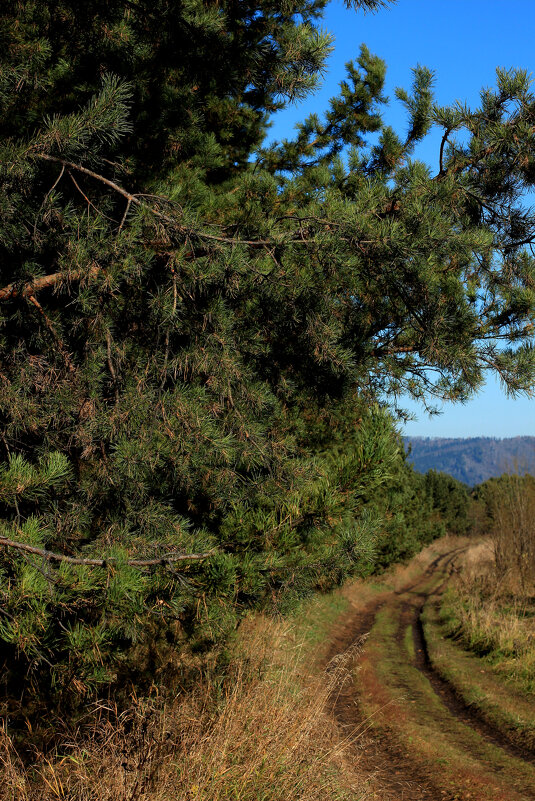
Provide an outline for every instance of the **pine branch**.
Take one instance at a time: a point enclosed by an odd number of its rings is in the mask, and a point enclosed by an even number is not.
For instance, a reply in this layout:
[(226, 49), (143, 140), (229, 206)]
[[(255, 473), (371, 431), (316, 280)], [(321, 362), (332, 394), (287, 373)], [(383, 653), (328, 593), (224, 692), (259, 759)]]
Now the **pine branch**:
[[(49, 561), (56, 561), (76, 565), (105, 567), (111, 564), (117, 563), (117, 559), (110, 557), (106, 559), (97, 559), (72, 557), (54, 552), (35, 546), (12, 540), (4, 536), (0, 536), (0, 546), (38, 555)], [(202, 553), (180, 554), (182, 553), (172, 553), (159, 557), (144, 559), (136, 559), (126, 560), (125, 565), (136, 567), (165, 566), (172, 563), (189, 560), (193, 561), (206, 559), (215, 553), (214, 548), (210, 551)]]
[[(155, 209), (140, 199), (143, 195), (129, 192), (113, 181), (83, 166), (46, 154), (40, 153), (35, 155), (39, 158), (59, 164), (70, 170), (75, 170), (89, 176), (111, 188), (118, 193), (127, 199), (128, 203), (127, 208), (132, 204), (148, 211), (155, 216), (165, 222), (179, 228), (182, 232), (188, 235), (204, 239), (231, 244), (242, 244), (261, 247), (274, 243), (270, 240), (241, 240), (230, 237), (219, 236), (184, 228), (178, 225), (177, 220)], [(121, 222), (121, 228), (124, 223), (124, 218)]]
[(433, 176), (432, 181), (440, 181), (448, 175), (455, 175), (464, 170), (465, 168), (477, 165), (482, 160), (492, 155), (496, 152), (498, 145), (488, 145), (486, 148), (482, 149), (472, 157), (466, 157), (448, 167), (439, 166), (439, 172)]
[[(69, 170), (74, 170), (89, 176), (111, 188), (128, 200), (126, 209), (119, 226), (119, 231), (123, 228), (130, 206), (135, 205), (149, 212), (159, 219), (173, 226), (186, 236), (225, 244), (238, 245), (246, 245), (252, 247), (262, 247), (284, 244), (318, 244), (317, 240), (301, 237), (284, 240), (260, 239), (249, 240), (207, 233), (180, 225), (176, 219), (154, 208), (139, 198), (147, 196), (141, 193), (130, 193), (118, 184), (102, 175), (81, 165), (42, 153), (37, 153), (36, 157), (59, 164)], [(308, 217), (301, 218), (295, 217), (295, 219), (312, 219), (326, 226), (338, 224), (320, 218)], [(157, 198), (164, 202), (166, 198)], [(364, 244), (370, 244), (366, 240)], [(292, 219), (291, 215), (287, 219)]]

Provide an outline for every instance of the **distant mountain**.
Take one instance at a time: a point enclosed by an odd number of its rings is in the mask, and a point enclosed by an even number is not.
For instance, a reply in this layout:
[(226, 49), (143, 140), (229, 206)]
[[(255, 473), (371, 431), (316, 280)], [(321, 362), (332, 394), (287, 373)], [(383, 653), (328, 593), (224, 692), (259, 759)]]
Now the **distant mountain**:
[(410, 453), (408, 459), (414, 466), (417, 471), (424, 473), (431, 469), (449, 474), (455, 478), (471, 486), (481, 483), (491, 477), (514, 472), (535, 474), (535, 436), (499, 439), (482, 437), (470, 438), (424, 438), (420, 437), (404, 438), (405, 446)]

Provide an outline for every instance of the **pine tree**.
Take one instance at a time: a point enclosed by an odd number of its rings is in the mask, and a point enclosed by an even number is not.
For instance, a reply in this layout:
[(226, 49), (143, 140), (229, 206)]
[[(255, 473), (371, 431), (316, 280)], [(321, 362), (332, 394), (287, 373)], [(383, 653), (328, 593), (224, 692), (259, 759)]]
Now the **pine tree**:
[[(529, 251), (535, 219), (521, 204), (535, 177), (532, 138), (534, 101), (525, 72), (498, 72), (497, 89), (483, 92), (479, 110), (434, 106), (430, 71), (417, 67), (411, 92), (397, 92), (408, 114), (408, 133), (401, 138), (382, 123), (384, 63), (363, 48), (324, 116), (311, 115), (288, 140), (263, 146), (271, 113), (314, 89), (332, 42), (320, 27), (324, 1), (234, 3), (164, 0), (129, 2), (7, 0), (0, 11), (1, 50), (0, 85), (1, 441), (0, 636), (8, 686), (14, 687), (27, 670), (32, 683), (65, 706), (113, 681), (158, 681), (157, 651), (199, 649), (226, 640), (247, 608), (287, 609), (303, 594), (339, 583), (349, 574), (368, 570), (375, 535), (383, 525), (370, 500), (400, 474), (402, 453), (392, 420), (380, 403), (404, 389), (414, 396), (464, 400), (481, 385), (485, 370), (496, 370), (510, 392), (529, 391), (533, 384), (534, 263)], [(437, 175), (411, 155), (433, 124), (444, 130)], [(376, 131), (380, 143), (370, 146), (366, 137)]]

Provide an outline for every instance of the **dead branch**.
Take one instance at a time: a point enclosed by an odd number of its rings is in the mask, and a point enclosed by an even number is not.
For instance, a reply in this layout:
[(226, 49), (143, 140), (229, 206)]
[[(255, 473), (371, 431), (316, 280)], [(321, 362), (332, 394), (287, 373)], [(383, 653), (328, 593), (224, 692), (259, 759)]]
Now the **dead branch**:
[(82, 269), (71, 271), (63, 271), (37, 278), (24, 284), (14, 282), (0, 289), (0, 301), (24, 297), (28, 298), (38, 292), (44, 289), (55, 286), (66, 281), (74, 281), (82, 279), (85, 277), (94, 277), (99, 273), (100, 269), (93, 264), (88, 270)]
[[(38, 555), (49, 561), (63, 562), (74, 565), (105, 567), (118, 563), (117, 559), (112, 557), (100, 559), (73, 557), (47, 550), (43, 548), (12, 540), (0, 535), (0, 546), (11, 548), (24, 552)], [(139, 567), (164, 566), (181, 561), (194, 561), (203, 560), (214, 554), (216, 550), (212, 549), (208, 552), (184, 554), (174, 552), (158, 557), (143, 559), (131, 559), (124, 562), (129, 566)]]
[(91, 207), (95, 210), (96, 213), (104, 217), (112, 222), (116, 222), (117, 221), (107, 215), (98, 208), (83, 191), (82, 189), (75, 179), (70, 170), (68, 173), (75, 187), (82, 196), (86, 201), (88, 205), (88, 208)]
[(410, 346), (402, 346), (380, 347), (370, 352), (373, 357), (378, 357), (401, 354), (409, 354), (413, 353), (418, 352), (419, 349), (417, 345)]

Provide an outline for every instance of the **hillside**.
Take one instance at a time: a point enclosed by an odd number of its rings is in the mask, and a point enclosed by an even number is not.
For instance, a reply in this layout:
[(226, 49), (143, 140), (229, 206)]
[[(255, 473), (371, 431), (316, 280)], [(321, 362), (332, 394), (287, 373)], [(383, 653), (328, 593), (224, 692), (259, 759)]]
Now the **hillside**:
[(409, 460), (417, 471), (424, 473), (431, 469), (447, 473), (470, 486), (478, 484), (493, 476), (498, 476), (505, 472), (526, 472), (535, 473), (535, 436), (499, 439), (483, 437), (467, 438), (426, 438), (420, 437), (404, 438), (405, 445), (409, 453)]

